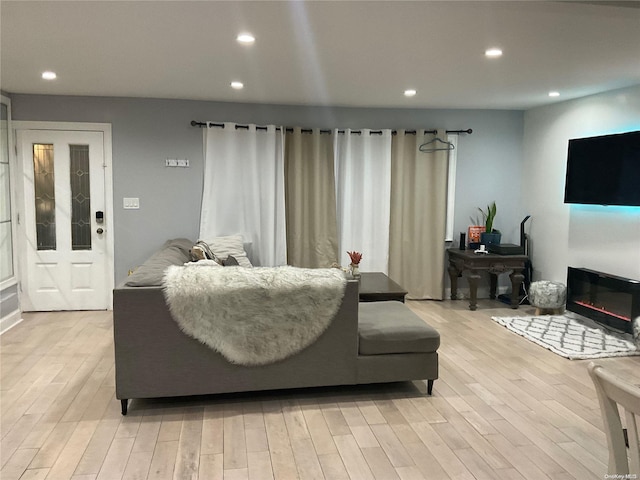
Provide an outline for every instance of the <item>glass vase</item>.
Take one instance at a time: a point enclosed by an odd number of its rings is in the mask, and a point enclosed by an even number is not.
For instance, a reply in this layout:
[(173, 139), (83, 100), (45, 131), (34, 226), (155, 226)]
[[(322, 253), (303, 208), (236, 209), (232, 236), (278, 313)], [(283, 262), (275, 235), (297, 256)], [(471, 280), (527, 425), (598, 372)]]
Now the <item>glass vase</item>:
[(359, 265), (357, 264), (352, 264), (350, 265), (351, 269), (351, 273), (353, 277), (353, 278), (358, 279), (360, 278), (360, 274)]

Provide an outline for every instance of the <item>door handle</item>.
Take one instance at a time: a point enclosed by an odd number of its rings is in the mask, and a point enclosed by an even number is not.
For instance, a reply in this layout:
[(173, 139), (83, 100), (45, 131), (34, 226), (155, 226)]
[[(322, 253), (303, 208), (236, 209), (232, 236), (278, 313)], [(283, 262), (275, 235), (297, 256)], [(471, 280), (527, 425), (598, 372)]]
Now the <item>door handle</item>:
[(95, 231), (99, 234), (101, 234), (105, 231), (101, 228), (99, 228)]

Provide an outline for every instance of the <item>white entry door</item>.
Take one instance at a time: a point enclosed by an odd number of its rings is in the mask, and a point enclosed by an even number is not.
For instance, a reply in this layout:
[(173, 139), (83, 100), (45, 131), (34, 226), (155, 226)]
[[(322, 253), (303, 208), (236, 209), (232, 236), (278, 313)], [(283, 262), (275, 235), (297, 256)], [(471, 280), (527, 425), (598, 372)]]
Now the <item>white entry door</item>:
[(110, 307), (110, 288), (107, 249), (106, 221), (104, 136), (103, 132), (86, 131), (19, 130), (17, 142), (22, 163), (24, 217), (21, 221), (24, 242), (22, 256), (25, 262), (22, 272), (22, 309), (26, 311), (82, 310), (102, 310)]

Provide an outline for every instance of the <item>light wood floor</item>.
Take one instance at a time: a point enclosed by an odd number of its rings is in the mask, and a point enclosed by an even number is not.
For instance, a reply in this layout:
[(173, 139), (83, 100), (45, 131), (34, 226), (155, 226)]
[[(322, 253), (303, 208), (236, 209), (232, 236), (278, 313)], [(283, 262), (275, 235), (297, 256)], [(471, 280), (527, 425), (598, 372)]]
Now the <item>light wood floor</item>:
[[(25, 314), (23, 322), (1, 336), (1, 480), (72, 479), (76, 480), (139, 479), (411, 479), (532, 479), (604, 479), (607, 451), (594, 389), (586, 371), (587, 361), (569, 361), (532, 344), (491, 321), (490, 315), (506, 316), (515, 313), (501, 304), (484, 299), (475, 313), (468, 310), (466, 301), (408, 302), (409, 306), (441, 332), (440, 373), (432, 397), (425, 396), (425, 382), (145, 401), (131, 401), (128, 417), (120, 416), (120, 403), (115, 399), (111, 312), (89, 312)], [(640, 357), (623, 357), (599, 361), (623, 377), (640, 384)], [(532, 313), (531, 307), (521, 307), (519, 314)]]

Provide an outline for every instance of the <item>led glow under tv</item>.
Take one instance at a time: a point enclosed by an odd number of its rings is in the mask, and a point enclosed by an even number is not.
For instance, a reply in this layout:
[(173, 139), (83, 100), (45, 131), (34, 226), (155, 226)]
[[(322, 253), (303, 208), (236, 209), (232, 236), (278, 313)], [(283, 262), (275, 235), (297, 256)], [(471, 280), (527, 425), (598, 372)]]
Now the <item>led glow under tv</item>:
[(593, 137), (573, 139), (569, 139), (565, 188), (564, 203), (579, 204), (630, 206), (640, 206), (640, 131)]

